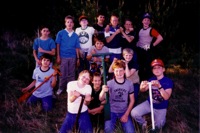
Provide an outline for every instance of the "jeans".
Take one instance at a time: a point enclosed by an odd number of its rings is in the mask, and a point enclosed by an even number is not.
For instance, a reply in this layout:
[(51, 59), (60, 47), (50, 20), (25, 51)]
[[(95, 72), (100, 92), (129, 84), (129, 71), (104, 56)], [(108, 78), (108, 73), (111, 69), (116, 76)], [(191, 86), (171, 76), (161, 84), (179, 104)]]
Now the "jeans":
[(44, 111), (48, 111), (52, 109), (52, 95), (44, 97), (45, 98), (39, 98), (33, 95), (31, 95), (27, 102), (28, 105), (35, 104), (38, 102), (36, 101), (41, 101), (42, 103), (42, 108)]
[[(81, 133), (92, 133), (92, 125), (90, 119), (90, 117), (88, 111), (83, 112), (81, 113), (78, 121), (78, 125), (79, 125), (78, 129), (80, 132)], [(71, 133), (75, 124), (77, 114), (73, 114), (68, 112), (64, 121), (60, 129), (60, 132), (58, 133)]]
[[(123, 113), (115, 113), (111, 112), (111, 119), (106, 121), (105, 120), (105, 124), (104, 129), (105, 133), (114, 133), (115, 131), (115, 126), (118, 118), (119, 119), (125, 114)], [(134, 133), (135, 131), (134, 127), (133, 122), (130, 115), (128, 117), (128, 121), (125, 123), (120, 122), (123, 129), (124, 133)]]
[[(151, 112), (150, 105), (150, 104), (147, 100), (142, 103), (133, 108), (131, 112), (131, 115), (135, 120), (136, 121), (141, 125), (145, 123), (146, 121), (143, 117), (143, 115), (147, 114)], [(166, 120), (166, 116), (167, 110), (165, 109), (153, 109), (154, 114), (155, 126), (158, 128), (162, 128), (160, 127), (164, 126)]]

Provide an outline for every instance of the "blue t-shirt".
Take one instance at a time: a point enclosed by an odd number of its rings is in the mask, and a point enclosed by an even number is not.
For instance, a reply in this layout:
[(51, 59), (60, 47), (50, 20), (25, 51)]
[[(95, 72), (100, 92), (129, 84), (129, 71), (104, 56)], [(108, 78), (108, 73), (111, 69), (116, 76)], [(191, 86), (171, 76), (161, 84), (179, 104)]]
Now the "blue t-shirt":
[(70, 34), (64, 29), (60, 31), (59, 31), (56, 37), (56, 41), (57, 45), (60, 45), (60, 57), (63, 58), (76, 58), (76, 48), (80, 48), (79, 38), (77, 34), (74, 31), (73, 33), (70, 37), (68, 34)]
[(51, 50), (56, 48), (55, 41), (51, 38), (46, 39), (48, 40), (41, 40), (40, 38), (36, 38), (34, 41), (33, 45), (33, 49), (37, 51), (38, 51), (38, 52), (37, 56), (39, 60), (40, 58), (43, 54), (44, 53), (39, 52), (38, 49), (40, 47), (45, 50), (50, 51), (51, 51)]
[[(168, 100), (164, 100), (159, 91), (158, 92), (158, 88), (154, 88), (152, 85), (152, 93), (153, 107), (156, 109), (165, 109), (168, 107), (168, 103), (169, 101)], [(173, 89), (173, 81), (169, 78), (164, 76), (163, 78), (159, 80), (159, 81), (161, 85), (164, 90), (169, 89)], [(149, 79), (149, 82), (153, 80), (157, 80), (157, 79), (154, 75), (153, 77)], [(148, 100), (150, 103), (150, 99), (148, 96)]]

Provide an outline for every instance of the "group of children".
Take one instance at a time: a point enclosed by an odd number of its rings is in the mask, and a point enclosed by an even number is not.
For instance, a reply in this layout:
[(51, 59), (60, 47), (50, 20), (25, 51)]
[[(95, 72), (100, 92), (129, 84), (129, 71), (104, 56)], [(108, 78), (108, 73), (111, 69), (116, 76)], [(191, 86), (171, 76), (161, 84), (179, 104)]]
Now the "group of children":
[[(44, 26), (41, 30), (42, 35), (34, 41), (33, 49), (33, 54), (36, 61), (36, 67), (33, 73), (33, 82), (27, 87), (22, 89), (23, 92), (27, 91), (45, 81), (45, 79), (52, 74), (55, 75), (41, 87), (34, 92), (32, 96), (28, 99), (27, 104), (33, 104), (38, 100), (42, 100), (43, 110), (48, 111), (52, 109), (52, 102), (53, 88), (55, 87), (57, 78), (56, 77), (57, 72), (53, 70), (52, 56), (56, 56), (56, 62), (59, 66), (60, 72), (58, 89), (56, 93), (59, 96), (65, 89), (67, 93), (67, 115), (60, 129), (60, 133), (72, 132), (76, 123), (77, 115), (80, 115), (78, 122), (80, 132), (88, 133), (93, 132), (93, 127), (99, 127), (103, 129), (105, 133), (111, 133), (115, 131), (117, 120), (121, 123), (122, 130), (127, 133), (133, 133), (135, 130), (133, 123), (133, 119), (140, 124), (143, 128), (147, 126), (147, 122), (142, 116), (151, 112), (150, 108), (149, 97), (145, 102), (138, 104), (138, 96), (139, 92), (144, 92), (148, 90), (148, 83), (152, 82), (153, 102), (155, 117), (155, 124), (157, 128), (161, 128), (165, 125), (168, 103), (168, 101), (171, 95), (173, 87), (173, 83), (171, 79), (167, 78), (164, 74), (165, 70), (164, 64), (161, 59), (152, 59), (151, 51), (151, 47), (155, 46), (162, 41), (162, 36), (154, 29), (149, 26), (151, 18), (150, 14), (145, 13), (142, 21), (143, 27), (139, 32), (137, 45), (134, 47), (132, 42), (136, 37), (132, 23), (129, 19), (125, 19), (124, 28), (119, 26), (119, 19), (116, 15), (112, 15), (110, 21), (110, 25), (104, 25), (105, 15), (100, 13), (97, 17), (98, 22), (93, 27), (88, 25), (88, 18), (85, 16), (80, 16), (79, 21), (81, 27), (77, 27), (74, 32), (74, 18), (69, 15), (65, 17), (65, 29), (60, 30), (57, 34), (55, 42), (48, 37), (49, 33), (49, 29)], [(94, 56), (94, 54), (100, 54), (103, 53), (113, 53), (106, 56), (104, 60), (106, 63), (107, 75), (111, 75), (107, 80), (106, 84), (102, 84), (102, 77), (103, 75), (101, 70), (103, 58)], [(108, 102), (110, 106), (110, 119), (104, 121), (104, 105)], [(143, 75), (147, 74), (149, 78), (144, 78), (139, 75), (140, 69)], [(80, 107), (81, 100), (84, 96), (83, 106)], [(109, 101), (106, 101), (106, 94), (109, 94)], [(151, 46), (153, 37), (157, 38), (156, 39)], [(78, 74), (78, 80), (75, 79), (77, 72)], [(124, 45), (121, 45), (122, 41)], [(144, 65), (144, 63), (150, 63)], [(151, 75), (148, 73), (154, 73)]]

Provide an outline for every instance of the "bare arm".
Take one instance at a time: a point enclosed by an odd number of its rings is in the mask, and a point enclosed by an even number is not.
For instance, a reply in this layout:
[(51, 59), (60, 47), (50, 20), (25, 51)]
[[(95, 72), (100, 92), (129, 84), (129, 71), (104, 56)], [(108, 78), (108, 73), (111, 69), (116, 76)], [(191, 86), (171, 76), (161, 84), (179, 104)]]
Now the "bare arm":
[(128, 107), (125, 113), (121, 118), (120, 120), (123, 122), (127, 122), (128, 120), (128, 116), (129, 116), (132, 109), (135, 101), (134, 98), (134, 93), (130, 94), (129, 95), (129, 99), (130, 99)]
[(55, 51), (57, 50), (53, 49), (51, 51), (45, 50), (40, 47), (38, 49), (39, 52), (44, 53), (50, 54), (50, 55), (54, 56), (55, 55)]
[(59, 65), (61, 63), (60, 54), (60, 44), (57, 44), (56, 46), (57, 52), (57, 56), (56, 61)]
[(163, 39), (163, 37), (159, 34), (156, 39), (154, 43), (153, 42), (153, 46), (155, 46), (159, 44)]

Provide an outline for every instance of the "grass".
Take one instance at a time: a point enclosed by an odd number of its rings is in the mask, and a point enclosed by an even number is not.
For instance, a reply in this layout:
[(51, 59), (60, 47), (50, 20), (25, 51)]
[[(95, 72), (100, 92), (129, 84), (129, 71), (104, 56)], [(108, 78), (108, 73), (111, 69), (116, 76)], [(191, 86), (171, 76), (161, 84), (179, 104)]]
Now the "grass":
[[(30, 38), (25, 38), (24, 40), (24, 35), (19, 35), (13, 39), (14, 38), (10, 39), (8, 32), (4, 37), (0, 44), (1, 47), (0, 52), (0, 82), (1, 80), (0, 89), (0, 133), (56, 133), (61, 126), (66, 114), (67, 110), (67, 101), (66, 92), (62, 93), (59, 97), (54, 98), (54, 109), (48, 113), (42, 112), (40, 104), (33, 107), (28, 107), (23, 104), (18, 104), (17, 99), (22, 95), (21, 88), (27, 86), (32, 80), (31, 78), (33, 69), (35, 65), (32, 54), (32, 43)], [(174, 90), (171, 97), (167, 114), (167, 119), (165, 127), (163, 128), (161, 132), (166, 133), (199, 133), (199, 70), (195, 68), (195, 71), (190, 71), (186, 69), (182, 69), (178, 67), (167, 68), (166, 74), (173, 80), (175, 85)], [(147, 114), (146, 118), (148, 119), (148, 133), (151, 128), (151, 123), (150, 118)], [(138, 124), (134, 122), (137, 133), (142, 132)], [(145, 95), (140, 94), (140, 102), (144, 101)], [(115, 132), (122, 132), (120, 128)]]

